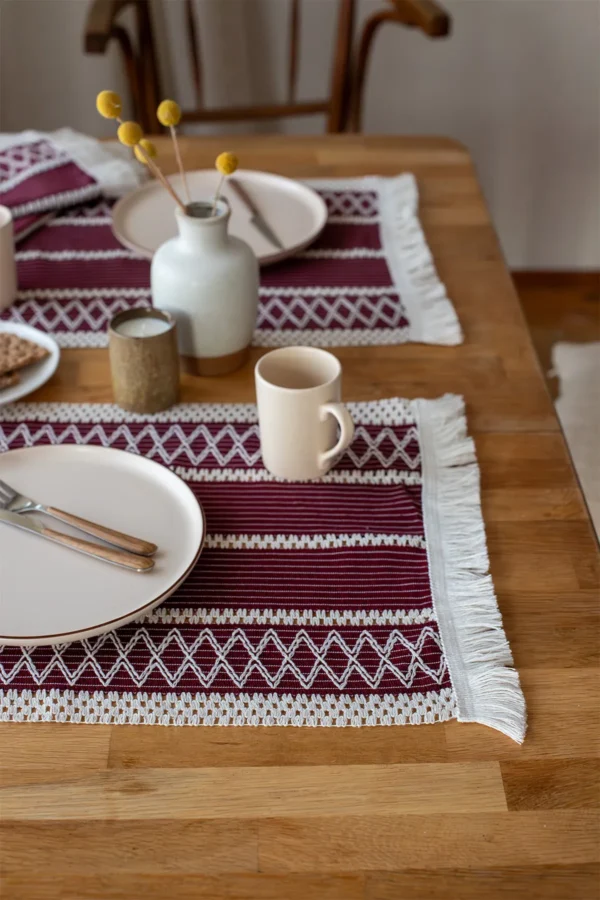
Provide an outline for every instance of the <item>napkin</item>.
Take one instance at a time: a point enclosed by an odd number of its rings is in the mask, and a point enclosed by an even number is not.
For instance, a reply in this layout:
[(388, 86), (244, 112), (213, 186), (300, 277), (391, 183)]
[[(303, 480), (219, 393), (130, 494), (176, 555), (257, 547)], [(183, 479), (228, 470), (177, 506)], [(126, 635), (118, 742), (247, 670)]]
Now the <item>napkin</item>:
[(126, 148), (110, 146), (67, 128), (50, 133), (30, 131), (9, 135), (0, 135), (0, 204), (10, 208), (13, 216), (16, 243), (42, 225), (58, 211), (101, 196), (116, 197), (136, 187), (142, 179), (141, 167), (121, 152), (129, 153)]

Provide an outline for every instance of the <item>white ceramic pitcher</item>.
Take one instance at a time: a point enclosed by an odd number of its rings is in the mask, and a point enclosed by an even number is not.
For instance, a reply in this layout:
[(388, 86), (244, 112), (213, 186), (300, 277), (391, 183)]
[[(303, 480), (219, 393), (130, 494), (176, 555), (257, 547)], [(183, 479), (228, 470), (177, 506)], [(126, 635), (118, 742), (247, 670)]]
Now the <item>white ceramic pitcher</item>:
[(259, 279), (257, 260), (250, 246), (241, 240), (228, 234), (229, 206), (225, 200), (219, 200), (213, 217), (211, 203), (198, 202), (189, 204), (185, 214), (177, 207), (175, 213), (179, 234), (159, 247), (153, 258), (151, 268), (151, 285), (153, 305), (172, 314), (176, 319), (180, 353), (184, 369), (199, 375), (218, 375), (233, 371), (245, 362), (256, 323)]

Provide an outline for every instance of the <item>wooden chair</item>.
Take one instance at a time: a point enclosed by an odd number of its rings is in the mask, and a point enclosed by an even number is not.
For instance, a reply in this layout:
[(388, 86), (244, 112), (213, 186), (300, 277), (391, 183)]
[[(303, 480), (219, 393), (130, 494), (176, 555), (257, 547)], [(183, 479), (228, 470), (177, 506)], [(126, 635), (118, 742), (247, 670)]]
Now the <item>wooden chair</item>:
[[(361, 98), (365, 73), (372, 42), (379, 25), (388, 20), (418, 28), (433, 37), (448, 33), (449, 17), (433, 0), (388, 0), (395, 7), (374, 14), (367, 21), (362, 34), (355, 77), (352, 72), (352, 49), (356, 0), (338, 0), (338, 17), (329, 98), (301, 103), (295, 100), (298, 72), (301, 0), (291, 0), (287, 86), (287, 102), (280, 104), (211, 108), (203, 107), (203, 84), (197, 21), (194, 0), (184, 0), (189, 52), (192, 68), (196, 108), (183, 111), (182, 122), (212, 122), (254, 120), (325, 113), (328, 133), (344, 131), (350, 112), (354, 128), (359, 127)], [(150, 10), (148, 0), (92, 0), (85, 28), (84, 47), (87, 53), (103, 54), (111, 40), (118, 42), (124, 59), (135, 115), (147, 134), (159, 133), (161, 129), (154, 113), (162, 96)], [(121, 20), (121, 14), (127, 7), (133, 7), (135, 14), (135, 33), (133, 40)]]

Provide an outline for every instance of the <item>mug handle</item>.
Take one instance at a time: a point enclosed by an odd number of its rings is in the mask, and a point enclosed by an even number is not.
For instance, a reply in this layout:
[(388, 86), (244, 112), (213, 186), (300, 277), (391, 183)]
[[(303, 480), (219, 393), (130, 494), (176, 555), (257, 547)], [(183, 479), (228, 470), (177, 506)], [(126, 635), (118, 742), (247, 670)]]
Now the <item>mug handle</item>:
[(320, 406), (320, 417), (321, 421), (325, 421), (328, 415), (332, 415), (336, 418), (340, 428), (340, 438), (334, 447), (324, 452), (319, 455), (319, 464), (323, 469), (329, 461), (347, 448), (353, 440), (354, 434), (354, 424), (345, 406), (341, 403), (328, 403)]

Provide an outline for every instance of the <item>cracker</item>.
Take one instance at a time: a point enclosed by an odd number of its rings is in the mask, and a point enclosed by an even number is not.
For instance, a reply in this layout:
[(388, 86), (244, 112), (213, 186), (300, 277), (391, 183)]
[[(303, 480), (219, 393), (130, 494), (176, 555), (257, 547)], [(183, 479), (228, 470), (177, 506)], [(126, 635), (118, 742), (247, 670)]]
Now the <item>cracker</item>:
[(20, 377), (18, 372), (9, 372), (0, 376), (0, 390), (16, 385), (20, 381)]
[(48, 351), (39, 345), (12, 333), (0, 331), (0, 375), (15, 371), (40, 360), (48, 355)]

